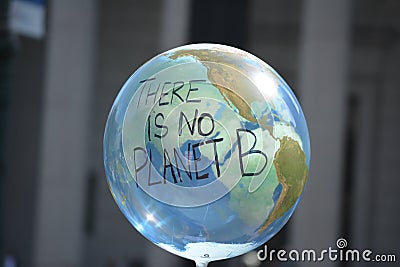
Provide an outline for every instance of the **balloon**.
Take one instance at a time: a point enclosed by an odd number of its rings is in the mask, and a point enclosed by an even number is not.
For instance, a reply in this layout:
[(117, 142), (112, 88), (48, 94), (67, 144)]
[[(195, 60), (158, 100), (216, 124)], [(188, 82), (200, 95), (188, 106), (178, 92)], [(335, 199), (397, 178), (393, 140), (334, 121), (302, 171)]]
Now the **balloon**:
[(213, 44), (194, 44), (176, 48), (158, 55), (143, 65), (128, 79), (117, 96), (109, 114), (104, 134), (104, 162), (107, 179), (113, 196), (122, 212), (133, 226), (150, 241), (172, 253), (196, 261), (198, 266), (206, 266), (208, 262), (237, 256), (245, 253), (263, 244), (276, 234), (286, 223), (300, 200), (308, 175), (310, 156), (310, 147), (307, 125), (299, 103), (290, 88), (274, 69), (256, 57), (244, 51), (228, 46)]

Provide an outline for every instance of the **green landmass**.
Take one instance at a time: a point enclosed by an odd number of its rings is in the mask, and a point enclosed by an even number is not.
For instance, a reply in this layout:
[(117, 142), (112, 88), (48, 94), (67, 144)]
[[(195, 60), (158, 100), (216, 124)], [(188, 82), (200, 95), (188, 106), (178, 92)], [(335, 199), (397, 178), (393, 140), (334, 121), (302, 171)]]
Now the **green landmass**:
[(285, 136), (280, 140), (281, 144), (277, 152), (274, 160), (274, 164), (279, 182), (282, 186), (282, 191), (275, 205), (274, 209), (270, 214), (266, 222), (259, 230), (260, 231), (264, 230), (273, 222), (284, 215), (294, 205), (301, 194), (307, 180), (308, 172), (308, 166), (307, 166), (305, 154), (298, 143), (290, 137)]
[(201, 49), (197, 50), (184, 50), (176, 51), (168, 57), (174, 60), (180, 57), (189, 56), (193, 57), (200, 61), (207, 69), (208, 78), (219, 91), (227, 103), (231, 108), (235, 108), (239, 111), (239, 115), (251, 122), (257, 123), (257, 120), (252, 113), (249, 103), (263, 99), (255, 86), (247, 77), (246, 73), (241, 73), (245, 68), (241, 67), (245, 64), (249, 71), (256, 68), (245, 62), (242, 57), (236, 54), (232, 53), (232, 56), (228, 56), (223, 53), (230, 53), (228, 52), (221, 53), (217, 50), (212, 50)]

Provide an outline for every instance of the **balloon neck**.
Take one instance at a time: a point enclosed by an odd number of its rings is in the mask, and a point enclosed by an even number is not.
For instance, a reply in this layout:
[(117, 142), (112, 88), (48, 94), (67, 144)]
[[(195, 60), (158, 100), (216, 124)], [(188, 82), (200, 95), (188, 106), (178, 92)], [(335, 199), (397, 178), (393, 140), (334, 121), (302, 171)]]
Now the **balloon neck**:
[(195, 263), (196, 263), (196, 267), (207, 267), (207, 266), (209, 262), (210, 261), (204, 261), (196, 260)]

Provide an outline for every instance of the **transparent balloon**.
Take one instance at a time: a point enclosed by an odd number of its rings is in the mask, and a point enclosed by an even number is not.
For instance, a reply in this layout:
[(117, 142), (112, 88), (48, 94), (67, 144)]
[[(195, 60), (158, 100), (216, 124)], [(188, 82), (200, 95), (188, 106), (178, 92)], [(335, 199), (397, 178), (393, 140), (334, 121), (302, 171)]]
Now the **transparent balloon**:
[(104, 165), (111, 193), (122, 212), (133, 226), (149, 240), (167, 251), (195, 261), (198, 266), (206, 266), (208, 262), (238, 256), (256, 248), (269, 240), (285, 225), (300, 200), (308, 175), (310, 155), (310, 146), (306, 122), (299, 103), (290, 88), (274, 69), (258, 58), (244, 51), (232, 47), (214, 44), (195, 44), (176, 48), (156, 56), (141, 67), (128, 79), (117, 96), (109, 114), (104, 134)]

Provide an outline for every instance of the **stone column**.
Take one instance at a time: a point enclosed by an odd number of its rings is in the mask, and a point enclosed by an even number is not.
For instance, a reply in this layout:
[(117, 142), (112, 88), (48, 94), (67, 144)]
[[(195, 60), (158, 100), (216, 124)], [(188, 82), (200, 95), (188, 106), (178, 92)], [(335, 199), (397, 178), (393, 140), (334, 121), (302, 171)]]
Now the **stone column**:
[(34, 243), (34, 266), (47, 267), (71, 267), (80, 266), (83, 234), (84, 195), (85, 177), (87, 173), (87, 145), (88, 123), (93, 79), (96, 11), (96, 0), (80, 1), (75, 1), (54, 0), (49, 5), (49, 27), (47, 43), (47, 55), (41, 145), (36, 227)]
[(163, 0), (161, 19), (160, 47), (162, 51), (186, 44), (188, 40), (190, 17), (190, 12), (191, 0)]
[[(350, 13), (350, 0), (305, 0), (300, 49), (299, 81), (300, 97), (309, 128), (311, 141), (311, 165), (309, 181), (302, 200), (294, 216), (292, 238), (292, 247), (303, 249), (311, 248), (319, 250), (331, 246), (335, 249), (341, 225), (341, 190), (343, 175), (342, 167), (343, 163), (344, 130), (346, 111), (348, 63), (349, 47)], [(303, 266), (307, 266), (311, 263), (306, 262)], [(332, 266), (334, 262), (326, 262)]]

